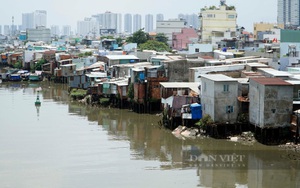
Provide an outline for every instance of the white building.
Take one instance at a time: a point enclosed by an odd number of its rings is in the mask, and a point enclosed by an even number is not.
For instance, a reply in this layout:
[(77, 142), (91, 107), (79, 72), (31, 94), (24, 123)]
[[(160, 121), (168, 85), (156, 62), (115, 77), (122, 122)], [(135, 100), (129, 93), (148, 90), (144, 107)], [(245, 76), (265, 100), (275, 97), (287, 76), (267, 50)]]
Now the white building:
[(77, 24), (77, 33), (80, 35), (84, 36), (88, 36), (99, 35), (99, 23), (95, 20), (97, 19), (89, 18), (85, 18), (84, 21), (78, 21)]
[(59, 36), (60, 34), (60, 30), (58, 25), (52, 25), (51, 28), (51, 36)]
[(130, 14), (125, 14), (124, 17), (124, 31), (127, 33), (132, 33), (132, 15)]
[(31, 29), (27, 29), (27, 40), (30, 41), (42, 41), (48, 43), (51, 41), (51, 33), (50, 29), (43, 27), (36, 27), (38, 28)]
[(133, 32), (135, 32), (141, 29), (142, 27), (142, 19), (140, 18), (142, 18), (140, 14), (135, 14), (133, 17)]
[[(206, 7), (201, 10), (200, 17), (201, 42), (204, 43), (212, 43), (212, 41), (218, 42), (225, 38), (229, 39), (228, 37), (232, 38), (237, 36), (236, 35), (237, 15), (236, 11), (234, 7), (231, 7), (224, 4), (222, 4), (217, 8)], [(215, 38), (219, 39), (217, 40), (213, 39)]]
[(10, 26), (8, 25), (4, 25), (4, 35), (9, 36), (11, 32), (10, 31)]
[(120, 14), (109, 12), (111, 11), (106, 11), (108, 12), (97, 14), (98, 15), (94, 15), (91, 17), (95, 18), (98, 23), (100, 29), (101, 29), (115, 30), (115, 32), (119, 32), (117, 31), (120, 30), (120, 26), (118, 25), (122, 25), (122, 19), (120, 19)]
[(71, 26), (69, 25), (64, 25), (62, 28), (62, 35), (69, 36), (71, 35)]
[(43, 10), (36, 10), (34, 13), (34, 17), (35, 27), (44, 26), (42, 27), (47, 27), (47, 11)]
[(37, 10), (31, 13), (23, 13), (22, 16), (22, 29), (27, 30), (25, 29), (30, 29), (35, 28), (39, 26), (47, 27), (47, 12), (44, 10)]
[(172, 36), (173, 32), (181, 32), (181, 29), (185, 27), (185, 22), (184, 20), (176, 19), (168, 19), (170, 20), (157, 21), (156, 26), (156, 33), (164, 33), (168, 39), (168, 43), (171, 47), (172, 43)]
[(238, 80), (221, 74), (206, 74), (201, 76), (201, 100), (203, 115), (207, 114), (211, 116), (212, 120), (215, 122), (227, 122), (231, 124), (236, 122), (238, 114), (238, 104), (237, 100), (238, 94)]
[(34, 13), (23, 13), (22, 16), (22, 27), (24, 30), (29, 29), (31, 29), (35, 27), (34, 18)]
[(151, 32), (154, 30), (153, 27), (154, 29), (153, 25), (154, 21), (153, 23), (153, 15), (151, 14), (146, 14), (145, 17), (145, 32)]

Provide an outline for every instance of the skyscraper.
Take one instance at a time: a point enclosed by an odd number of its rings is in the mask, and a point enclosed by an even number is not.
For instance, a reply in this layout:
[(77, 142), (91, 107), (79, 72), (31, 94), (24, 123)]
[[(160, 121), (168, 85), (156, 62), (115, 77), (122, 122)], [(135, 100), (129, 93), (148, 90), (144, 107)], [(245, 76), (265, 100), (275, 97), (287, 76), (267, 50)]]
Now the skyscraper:
[(62, 35), (69, 36), (71, 35), (71, 26), (69, 25), (64, 25), (62, 28)]
[(99, 25), (97, 21), (95, 20), (97, 19), (89, 18), (85, 18), (84, 21), (78, 21), (77, 24), (77, 33), (80, 35), (84, 36), (84, 37), (88, 35), (92, 36), (100, 34), (99, 33)]
[(122, 22), (123, 18), (122, 20), (122, 14), (119, 13), (117, 19), (117, 33), (122, 33), (123, 31)]
[(300, 25), (300, 4), (299, 0), (278, 0), (278, 15), (277, 22), (280, 24), (284, 24), (285, 26), (289, 26), (296, 27)]
[(34, 13), (34, 17), (35, 27), (44, 26), (42, 27), (47, 27), (47, 11), (43, 10), (36, 10)]
[(141, 29), (142, 27), (141, 15), (139, 14), (135, 14), (133, 17), (133, 32), (135, 32)]
[(0, 35), (2, 35), (2, 26), (0, 24)]
[(22, 29), (24, 30), (39, 27), (37, 26), (42, 26), (47, 27), (47, 12), (44, 10), (37, 10), (31, 13), (23, 13), (22, 16)]
[(107, 11), (107, 12), (94, 15), (91, 16), (94, 18), (95, 18), (99, 25), (100, 29), (115, 30), (115, 32), (120, 32), (116, 30), (119, 30), (119, 24), (121, 24), (120, 15), (118, 14)]
[(8, 25), (4, 25), (4, 35), (9, 36), (10, 34), (10, 26)]
[(128, 33), (132, 33), (132, 15), (130, 14), (125, 14), (124, 17), (124, 31)]
[(35, 27), (34, 20), (34, 13), (23, 13), (22, 16), (22, 27), (24, 30), (33, 28)]
[(153, 30), (153, 15), (151, 14), (146, 14), (145, 17), (145, 32), (152, 32)]
[(60, 34), (60, 30), (58, 25), (52, 25), (51, 28), (51, 36), (59, 36)]

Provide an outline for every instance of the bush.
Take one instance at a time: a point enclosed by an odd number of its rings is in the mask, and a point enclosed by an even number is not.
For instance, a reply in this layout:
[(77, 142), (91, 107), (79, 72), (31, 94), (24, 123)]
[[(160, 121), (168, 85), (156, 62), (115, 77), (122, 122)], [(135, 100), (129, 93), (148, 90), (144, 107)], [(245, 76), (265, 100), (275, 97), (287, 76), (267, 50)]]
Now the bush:
[(199, 120), (195, 125), (197, 125), (200, 129), (205, 130), (206, 130), (207, 126), (211, 125), (212, 123), (213, 125), (213, 121), (210, 115), (206, 114), (202, 117), (203, 118)]
[(70, 93), (70, 96), (73, 97), (71, 98), (75, 100), (78, 99), (82, 99), (86, 96), (87, 92), (86, 90), (80, 89), (72, 89)]

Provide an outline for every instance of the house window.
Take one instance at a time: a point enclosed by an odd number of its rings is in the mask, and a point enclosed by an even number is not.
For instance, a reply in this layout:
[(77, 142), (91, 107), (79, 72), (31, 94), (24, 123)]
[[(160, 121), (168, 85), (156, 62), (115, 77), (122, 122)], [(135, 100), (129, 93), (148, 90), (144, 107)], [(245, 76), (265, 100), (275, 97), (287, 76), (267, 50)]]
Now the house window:
[(204, 82), (203, 91), (206, 91), (206, 82)]
[(197, 48), (196, 47), (195, 52), (199, 52), (199, 48)]
[(300, 98), (300, 90), (298, 90), (298, 98)]
[(225, 92), (229, 92), (229, 86), (230, 85), (226, 84), (224, 85), (223, 86), (223, 91)]
[(233, 113), (234, 111), (233, 106), (230, 105), (226, 106), (226, 110), (225, 108), (226, 112), (227, 113)]
[(235, 18), (235, 15), (228, 15), (228, 18), (231, 19)]

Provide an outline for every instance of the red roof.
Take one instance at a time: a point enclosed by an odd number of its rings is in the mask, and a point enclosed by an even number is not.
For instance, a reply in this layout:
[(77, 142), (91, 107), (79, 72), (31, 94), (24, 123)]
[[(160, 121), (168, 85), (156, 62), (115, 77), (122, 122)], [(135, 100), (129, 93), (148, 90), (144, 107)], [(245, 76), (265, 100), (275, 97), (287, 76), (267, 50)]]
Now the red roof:
[(291, 86), (293, 85), (279, 78), (274, 78), (260, 77), (256, 77), (254, 78), (249, 78), (252, 80), (262, 85), (280, 85)]

